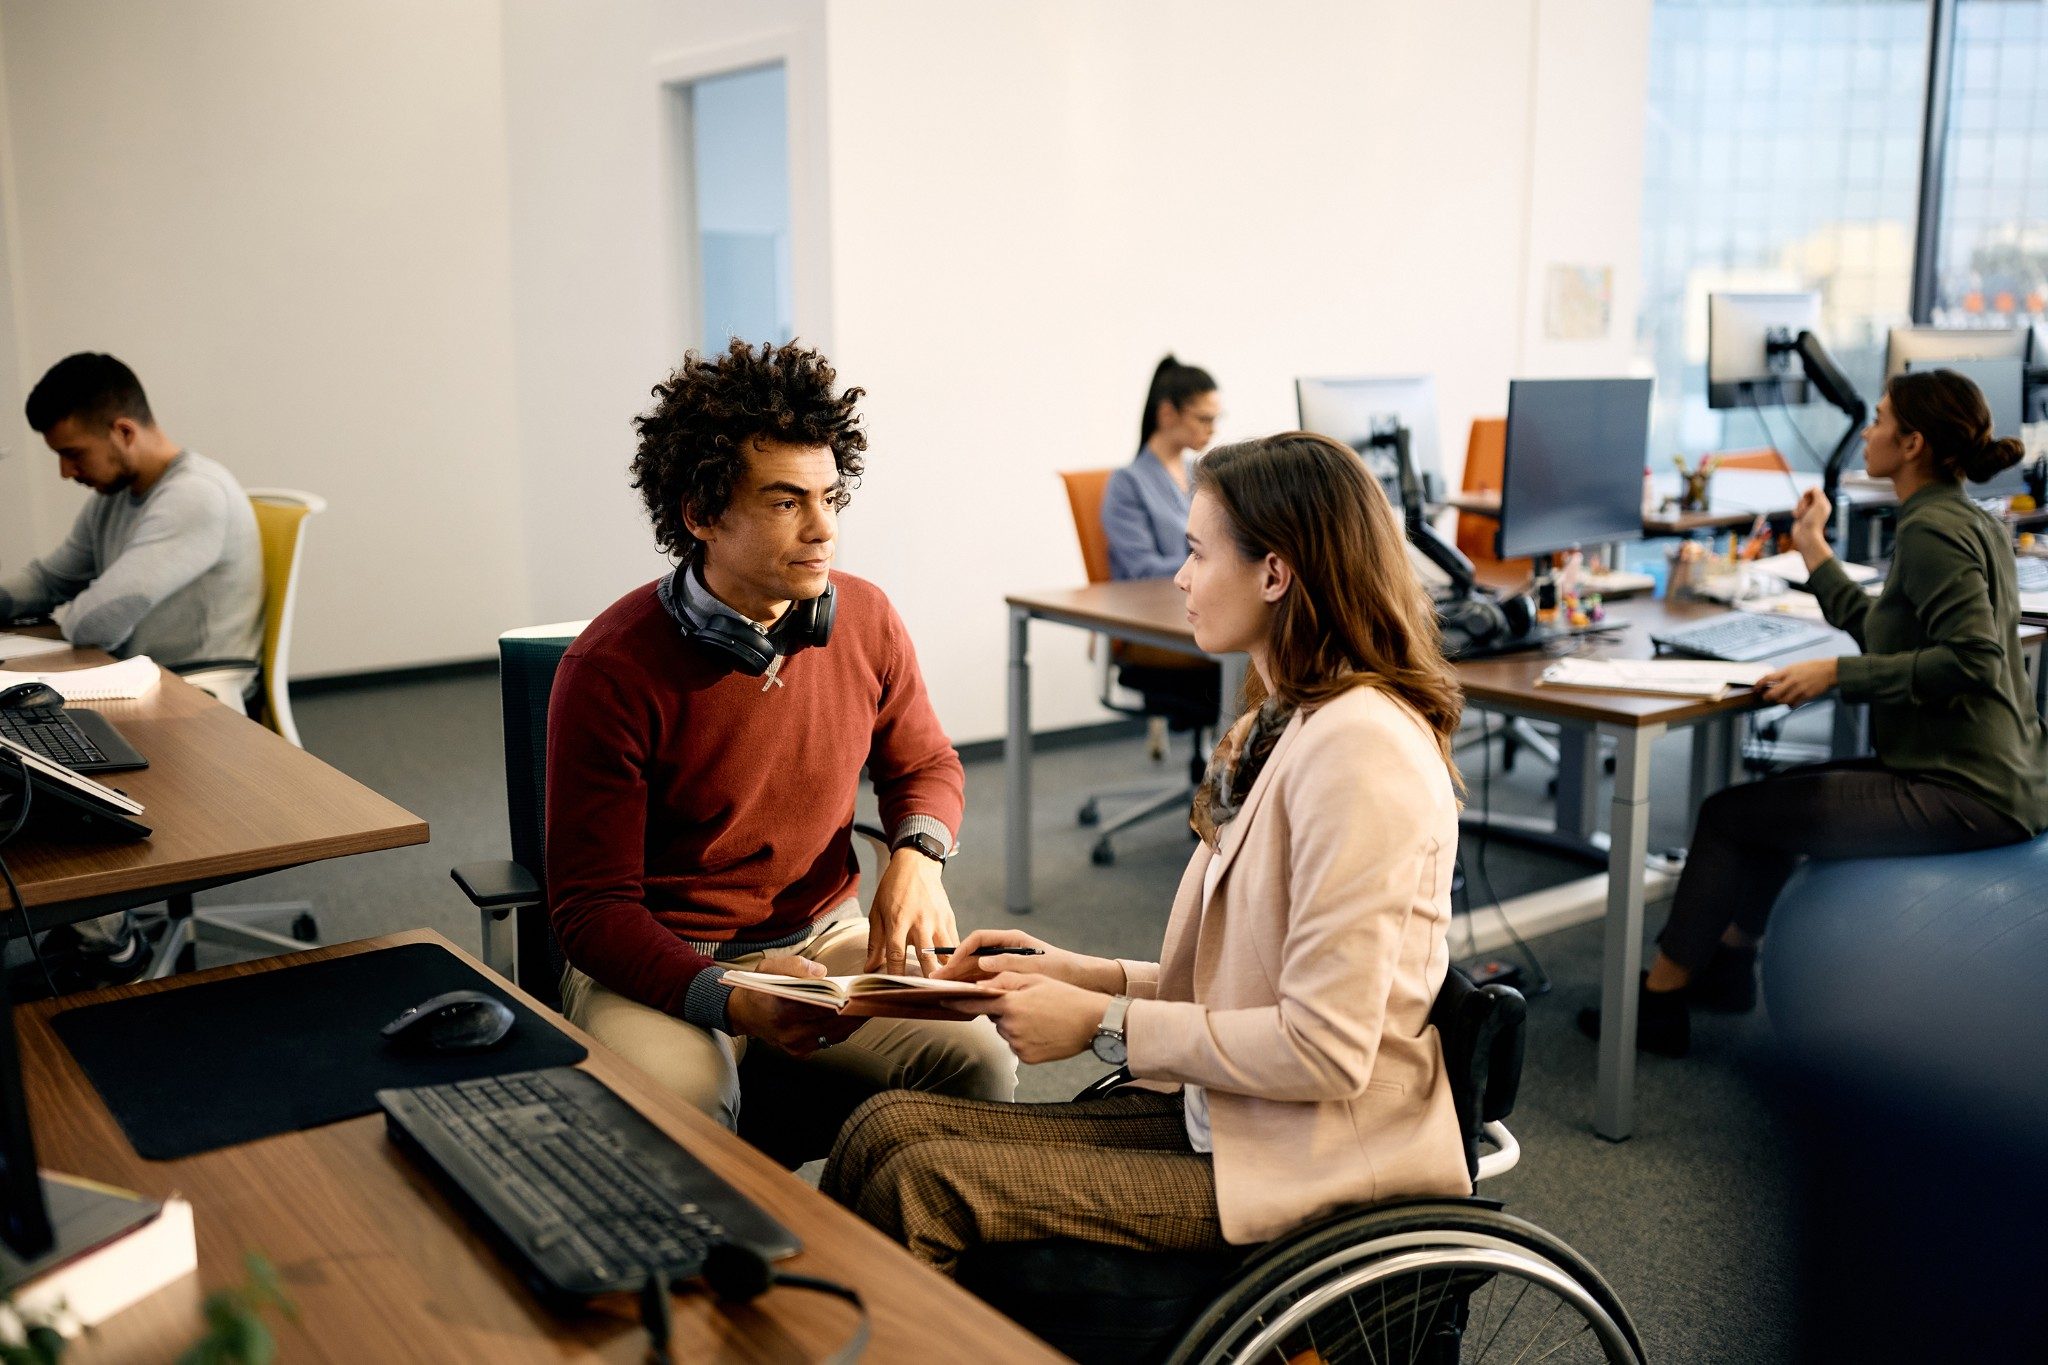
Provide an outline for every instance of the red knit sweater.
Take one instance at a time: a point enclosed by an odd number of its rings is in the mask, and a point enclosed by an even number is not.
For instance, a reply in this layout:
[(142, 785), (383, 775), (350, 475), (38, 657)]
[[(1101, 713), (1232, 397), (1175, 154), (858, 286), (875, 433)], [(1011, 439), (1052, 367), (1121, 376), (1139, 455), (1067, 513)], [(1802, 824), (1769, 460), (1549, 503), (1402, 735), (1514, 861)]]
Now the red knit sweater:
[(683, 636), (649, 584), (629, 593), (593, 621), (567, 651), (555, 680), (549, 714), (545, 874), (552, 922), (567, 959), (599, 983), (631, 999), (679, 1015), (689, 983), (711, 960), (686, 944), (786, 938), (854, 894), (859, 883), (851, 832), (860, 770), (869, 768), (887, 831), (912, 814), (930, 815), (957, 832), (964, 808), (963, 768), (931, 708), (908, 635), (881, 590), (862, 580), (834, 572), (835, 622), (830, 643), (786, 657), (775, 688), (731, 669)]

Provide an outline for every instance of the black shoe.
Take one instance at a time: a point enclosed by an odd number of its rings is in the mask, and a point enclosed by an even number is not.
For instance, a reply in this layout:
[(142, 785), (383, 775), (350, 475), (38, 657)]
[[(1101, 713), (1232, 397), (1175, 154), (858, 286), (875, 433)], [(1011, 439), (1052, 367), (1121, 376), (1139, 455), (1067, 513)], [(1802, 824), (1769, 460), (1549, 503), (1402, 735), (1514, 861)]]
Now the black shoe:
[(121, 945), (110, 952), (89, 949), (81, 954), (78, 965), (88, 984), (93, 987), (129, 983), (139, 979), (147, 972), (152, 960), (152, 940), (140, 927), (131, 926), (130, 931)]
[[(1636, 1047), (1640, 1051), (1671, 1058), (1682, 1058), (1689, 1054), (1690, 1039), (1689, 1010), (1681, 992), (1653, 992), (1644, 987), (1639, 990)], [(1601, 1036), (1601, 1011), (1596, 1006), (1580, 1009), (1576, 1022), (1581, 1032), (1596, 1040)]]
[(1751, 1012), (1756, 1006), (1758, 993), (1757, 978), (1758, 949), (1754, 946), (1739, 948), (1721, 944), (1705, 966), (1692, 976), (1683, 993), (1689, 1005), (1709, 1012), (1739, 1014)]

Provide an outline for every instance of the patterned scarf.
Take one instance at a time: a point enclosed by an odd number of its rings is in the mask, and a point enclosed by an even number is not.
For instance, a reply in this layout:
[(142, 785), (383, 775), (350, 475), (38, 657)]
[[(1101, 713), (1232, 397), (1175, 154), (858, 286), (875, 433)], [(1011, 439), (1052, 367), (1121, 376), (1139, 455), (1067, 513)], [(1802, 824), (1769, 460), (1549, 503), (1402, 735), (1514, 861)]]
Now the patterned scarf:
[(1190, 822), (1195, 832), (1214, 849), (1220, 848), (1221, 829), (1238, 815), (1244, 802), (1296, 708), (1270, 697), (1254, 715), (1236, 724), (1215, 748), (1195, 797)]

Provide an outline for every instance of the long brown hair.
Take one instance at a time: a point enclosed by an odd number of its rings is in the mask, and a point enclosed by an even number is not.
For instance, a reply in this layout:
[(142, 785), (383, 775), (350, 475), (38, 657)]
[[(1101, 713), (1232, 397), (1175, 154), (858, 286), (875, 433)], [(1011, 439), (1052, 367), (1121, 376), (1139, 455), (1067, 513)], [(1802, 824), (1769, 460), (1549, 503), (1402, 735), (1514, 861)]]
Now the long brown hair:
[(1946, 481), (1985, 482), (2023, 459), (2025, 446), (2015, 437), (1994, 438), (1989, 406), (1974, 381), (1954, 370), (1939, 369), (1930, 371), (1908, 371), (1892, 378), (1886, 387), (1895, 423), (1904, 434), (1920, 434), (1928, 444), (1935, 474)]
[[(1296, 431), (1216, 448), (1196, 465), (1195, 486), (1214, 495), (1226, 514), (1236, 546), (1248, 560), (1272, 554), (1291, 566), (1294, 581), (1275, 607), (1268, 657), (1272, 693), (1282, 702), (1310, 711), (1355, 686), (1381, 686), (1416, 709), (1435, 734), (1455, 784), (1459, 782), (1451, 747), (1462, 709), (1462, 689), (1443, 655), (1432, 605), (1406, 557), (1404, 533), (1382, 488), (1351, 449), (1322, 435)], [(1266, 697), (1262, 680), (1254, 669), (1247, 681), (1246, 710), (1256, 709)]]

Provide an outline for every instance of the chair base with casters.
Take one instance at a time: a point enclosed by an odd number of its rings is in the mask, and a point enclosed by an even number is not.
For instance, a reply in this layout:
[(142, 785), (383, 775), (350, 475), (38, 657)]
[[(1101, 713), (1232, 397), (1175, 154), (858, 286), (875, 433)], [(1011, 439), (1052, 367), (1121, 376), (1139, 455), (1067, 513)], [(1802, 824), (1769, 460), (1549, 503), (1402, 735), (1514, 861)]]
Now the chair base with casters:
[[(168, 901), (163, 932), (155, 943), (142, 979), (157, 980), (196, 968), (196, 946), (203, 942), (262, 955), (296, 952), (318, 945), (318, 931), (310, 902), (281, 902), (203, 908), (194, 906), (191, 896), (180, 896)], [(264, 927), (258, 921), (279, 922), (289, 918), (289, 936)], [(148, 928), (138, 921), (137, 931), (148, 937)]]
[[(1148, 730), (1161, 725), (1191, 734), (1187, 781), (1183, 784), (1128, 784), (1091, 793), (1077, 813), (1077, 824), (1099, 831), (1089, 857), (1096, 866), (1111, 866), (1115, 860), (1113, 836), (1146, 820), (1169, 814), (1186, 815), (1207, 767), (1210, 737), (1220, 704), (1220, 669), (1215, 667), (1126, 663), (1116, 669), (1116, 684), (1139, 692), (1144, 699), (1142, 708), (1130, 708), (1112, 700), (1110, 676), (1105, 672), (1102, 703), (1111, 710), (1148, 717)], [(1105, 818), (1104, 801), (1130, 802)]]
[[(1262, 1246), (1197, 1253), (1140, 1251), (1061, 1238), (975, 1247), (961, 1259), (961, 1284), (1082, 1364), (1156, 1361), (1182, 1365), (1219, 1365), (1223, 1362), (1348, 1362), (1643, 1361), (1643, 1347), (1625, 1308), (1595, 1269), (1561, 1240), (1476, 1197), (1418, 1199), (1339, 1209)], [(1519, 993), (1500, 985), (1476, 988), (1453, 968), (1433, 1010), (1475, 1182), (1503, 1172), (1518, 1162), (1519, 1149), (1502, 1122), (1513, 1106), (1521, 1067), (1525, 1005)], [(1091, 1085), (1077, 1099), (1106, 1093), (1129, 1078), (1118, 1072)]]

